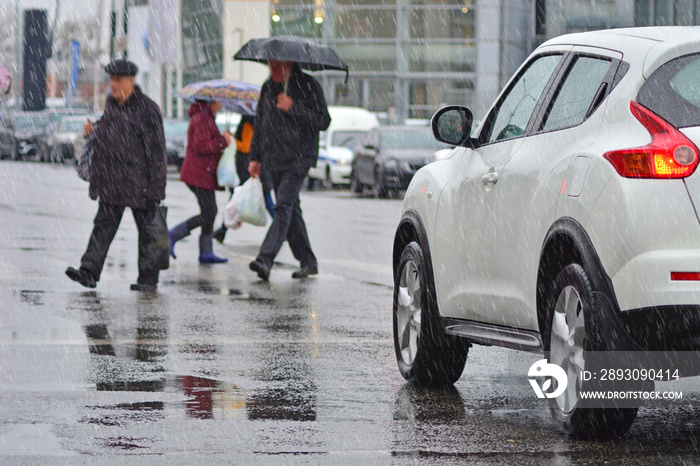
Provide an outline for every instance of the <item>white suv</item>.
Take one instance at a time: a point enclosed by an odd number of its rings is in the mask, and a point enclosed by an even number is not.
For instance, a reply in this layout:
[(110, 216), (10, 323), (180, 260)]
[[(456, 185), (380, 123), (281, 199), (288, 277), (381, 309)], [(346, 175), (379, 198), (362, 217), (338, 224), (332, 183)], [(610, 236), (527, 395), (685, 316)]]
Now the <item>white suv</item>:
[(472, 115), (468, 109), (456, 106), (443, 108), (431, 120), (436, 139), (457, 147), (437, 153), (437, 160), (416, 173), (407, 192), (394, 244), (394, 340), (399, 369), (407, 380), (425, 385), (452, 384), (461, 377), (470, 344), (497, 345), (545, 354), (566, 371), (569, 380), (565, 393), (552, 401), (552, 412), (561, 429), (570, 436), (608, 436), (626, 432), (637, 414), (636, 408), (584, 409), (578, 405), (579, 376), (589, 351), (700, 350), (700, 173), (696, 173), (700, 153), (700, 27), (659, 27), (609, 30), (567, 35), (548, 41), (533, 52), (503, 90), (476, 131), (471, 133)]

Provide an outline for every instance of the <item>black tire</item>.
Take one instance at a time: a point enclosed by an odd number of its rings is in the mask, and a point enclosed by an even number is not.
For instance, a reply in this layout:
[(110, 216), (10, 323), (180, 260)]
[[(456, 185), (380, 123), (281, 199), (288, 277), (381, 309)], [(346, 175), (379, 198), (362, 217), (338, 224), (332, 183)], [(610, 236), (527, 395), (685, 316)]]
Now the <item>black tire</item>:
[(307, 180), (307, 188), (309, 191), (313, 191), (315, 188), (316, 180), (313, 178), (309, 176)]
[(396, 270), (393, 299), (393, 337), (398, 366), (401, 374), (407, 381), (423, 386), (442, 386), (454, 384), (460, 377), (464, 369), (468, 353), (469, 344), (460, 338), (446, 334), (441, 322), (434, 293), (433, 275), (426, 265), (423, 251), (417, 242), (411, 242), (403, 250)]
[(16, 141), (14, 139), (11, 143), (10, 150), (10, 159), (14, 161), (18, 161), (21, 160), (19, 154), (18, 146)]
[(330, 189), (334, 187), (334, 185), (332, 182), (330, 165), (327, 165), (326, 169), (326, 173), (325, 186)]
[(357, 180), (357, 178), (355, 174), (355, 170), (353, 169), (351, 173), (350, 180), (350, 188), (352, 192), (357, 194), (361, 194), (363, 193), (364, 187), (362, 183)]
[[(607, 293), (603, 289), (596, 290), (585, 269), (580, 264), (570, 264), (563, 268), (558, 275), (552, 288), (552, 294), (548, 302), (549, 306), (543, 339), (545, 351), (549, 362), (556, 363), (562, 359), (553, 346), (552, 328), (559, 303), (569, 302), (569, 309), (575, 309), (577, 325), (569, 321), (569, 317), (559, 316), (559, 323), (566, 322), (566, 325), (575, 325), (575, 329), (582, 322), (585, 328), (580, 334), (584, 335), (582, 343), (583, 366), (585, 367), (585, 354), (590, 351), (608, 351), (602, 338), (600, 313), (598, 309), (596, 293)], [(550, 410), (553, 418), (562, 432), (569, 437), (585, 439), (602, 439), (619, 437), (628, 431), (637, 416), (638, 408), (586, 408), (578, 407), (578, 393), (582, 382), (577, 378), (573, 384), (570, 379), (568, 387), (575, 387), (568, 404), (561, 400), (565, 395), (550, 400)], [(575, 330), (567, 342), (572, 348), (580, 346), (574, 341), (577, 337)], [(562, 408), (561, 404), (570, 405), (570, 408)], [(562, 367), (566, 372), (568, 368)]]
[(389, 197), (389, 191), (382, 182), (380, 174), (378, 168), (375, 168), (375, 183), (374, 188), (375, 196), (380, 199), (385, 199)]
[(59, 164), (63, 164), (64, 162), (63, 154), (62, 150), (58, 149), (54, 146), (50, 149), (51, 158), (52, 162)]

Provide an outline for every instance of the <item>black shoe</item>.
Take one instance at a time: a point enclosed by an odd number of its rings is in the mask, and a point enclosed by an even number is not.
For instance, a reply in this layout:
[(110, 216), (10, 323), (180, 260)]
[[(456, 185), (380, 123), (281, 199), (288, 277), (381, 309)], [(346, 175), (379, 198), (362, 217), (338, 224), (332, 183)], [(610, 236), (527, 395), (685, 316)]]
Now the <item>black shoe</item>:
[(131, 284), (129, 288), (133, 291), (153, 291), (157, 290), (157, 284), (141, 284), (137, 283), (135, 284)]
[(270, 267), (260, 261), (256, 259), (256, 260), (249, 264), (249, 269), (257, 273), (259, 278), (265, 281), (269, 280), (270, 271)]
[(93, 275), (87, 270), (82, 268), (76, 269), (72, 267), (68, 267), (65, 272), (65, 273), (70, 279), (79, 283), (85, 287), (90, 288), (96, 288), (96, 281)]
[(318, 266), (316, 265), (311, 266), (310, 264), (302, 266), (294, 272), (291, 277), (297, 279), (306, 278), (311, 275), (318, 275)]
[(227, 228), (224, 226), (216, 231), (213, 235), (214, 239), (218, 241), (219, 243), (223, 243), (227, 232)]

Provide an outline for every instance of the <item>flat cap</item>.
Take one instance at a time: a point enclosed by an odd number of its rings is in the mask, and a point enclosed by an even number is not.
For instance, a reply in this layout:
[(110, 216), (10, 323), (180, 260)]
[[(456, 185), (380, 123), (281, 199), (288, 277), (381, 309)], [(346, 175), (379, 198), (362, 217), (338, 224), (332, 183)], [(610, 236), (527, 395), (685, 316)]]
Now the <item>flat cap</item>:
[(117, 59), (112, 61), (112, 62), (105, 66), (105, 70), (108, 74), (118, 76), (136, 76), (138, 69), (134, 63), (124, 59)]

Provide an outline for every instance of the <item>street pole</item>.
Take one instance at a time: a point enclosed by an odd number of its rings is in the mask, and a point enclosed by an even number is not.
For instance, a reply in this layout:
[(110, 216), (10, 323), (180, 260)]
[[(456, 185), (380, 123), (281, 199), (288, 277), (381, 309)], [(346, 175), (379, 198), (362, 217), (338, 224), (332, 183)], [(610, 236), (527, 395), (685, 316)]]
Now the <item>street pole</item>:
[[(179, 91), (183, 86), (183, 70), (182, 35), (182, 0), (178, 1), (177, 9), (176, 34), (177, 45), (176, 62), (177, 60), (176, 69), (176, 86)], [(183, 119), (184, 113), (184, 108), (183, 99), (179, 98), (177, 100), (177, 119)]]
[(21, 74), (20, 51), (21, 20), (20, 15), (20, 0), (15, 0), (16, 18), (16, 28), (15, 59), (16, 63), (15, 86), (15, 111), (20, 111), (20, 86), (21, 80), (20, 78)]
[(99, 86), (98, 82), (99, 76), (99, 62), (101, 54), (102, 30), (104, 25), (103, 18), (104, 0), (100, 0), (98, 6), (98, 15), (97, 13), (98, 23), (97, 28), (98, 32), (97, 41), (94, 59), (93, 80), (93, 110), (96, 114), (99, 109), (99, 105), (98, 101), (99, 97)]
[(50, 47), (51, 67), (51, 77), (50, 94), (50, 98), (55, 98), (56, 96), (57, 79), (56, 74), (57, 69), (55, 61), (53, 43), (54, 45), (54, 37), (60, 10), (60, 0), (56, 0), (55, 5), (55, 13), (52, 26), (50, 33), (50, 42), (48, 46)]
[[(239, 39), (239, 50), (243, 47), (244, 41), (244, 39), (243, 28), (239, 27), (233, 27), (234, 31), (238, 33)], [(239, 74), (238, 79), (243, 82), (243, 60), (239, 60)]]
[(172, 64), (168, 62), (165, 66), (166, 70), (166, 110), (167, 118), (172, 118), (173, 112), (173, 108), (172, 101), (173, 97), (172, 86)]

